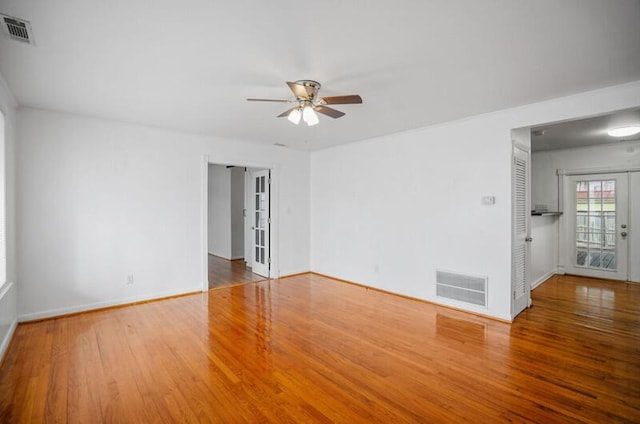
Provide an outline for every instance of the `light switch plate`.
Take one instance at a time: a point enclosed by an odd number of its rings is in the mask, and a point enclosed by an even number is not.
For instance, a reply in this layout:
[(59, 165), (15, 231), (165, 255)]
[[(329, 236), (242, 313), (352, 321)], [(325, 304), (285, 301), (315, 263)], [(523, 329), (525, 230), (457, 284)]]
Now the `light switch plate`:
[(482, 199), (482, 204), (485, 205), (495, 205), (495, 196), (483, 196)]

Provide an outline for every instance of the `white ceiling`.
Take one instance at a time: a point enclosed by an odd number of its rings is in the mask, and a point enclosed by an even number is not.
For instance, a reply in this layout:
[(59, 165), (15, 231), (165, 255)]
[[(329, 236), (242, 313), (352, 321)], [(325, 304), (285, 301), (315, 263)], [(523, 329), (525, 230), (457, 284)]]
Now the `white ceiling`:
[[(297, 149), (312, 150), (640, 79), (640, 0), (497, 0), (383, 1), (233, 0), (119, 0), (99, 1), (77, 0), (0, 0), (0, 12), (31, 21), (37, 46), (30, 46), (2, 38), (0, 42), (0, 72), (4, 75), (21, 105), (64, 111), (191, 132), (270, 144), (281, 143)], [(314, 79), (324, 84), (320, 95), (361, 94), (364, 105), (335, 106), (348, 114), (336, 120), (323, 116), (316, 127), (296, 126), (277, 116), (287, 104), (245, 102), (246, 97), (284, 98), (291, 95), (285, 80)]]
[[(532, 128), (532, 151), (537, 151), (566, 149), (621, 142), (640, 140), (640, 135), (621, 137), (612, 137), (608, 135), (608, 131), (615, 128), (630, 126), (640, 126), (640, 108), (634, 108), (600, 116), (566, 122), (536, 126)], [(542, 135), (535, 136), (534, 131), (543, 131)]]

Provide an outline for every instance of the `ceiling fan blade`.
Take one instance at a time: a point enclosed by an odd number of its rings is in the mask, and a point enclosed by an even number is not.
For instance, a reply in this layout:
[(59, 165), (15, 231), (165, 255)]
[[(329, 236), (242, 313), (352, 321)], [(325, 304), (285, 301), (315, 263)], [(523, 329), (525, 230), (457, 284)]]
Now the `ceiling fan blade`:
[(306, 88), (304, 85), (296, 83), (297, 82), (287, 82), (287, 84), (296, 97), (297, 98), (309, 99), (310, 97), (309, 93), (308, 93)]
[(331, 108), (324, 106), (321, 105), (314, 107), (314, 110), (319, 113), (329, 116), (333, 118), (339, 118), (345, 115), (345, 113), (332, 108)]
[(252, 98), (248, 98), (245, 100), (250, 101), (270, 102), (292, 103), (292, 100), (274, 99), (270, 99)]
[(289, 115), (292, 110), (296, 109), (300, 107), (298, 106), (291, 108), (287, 110), (276, 117), (285, 117)]
[(337, 96), (323, 97), (318, 100), (319, 104), (362, 104), (362, 98), (358, 95), (344, 95), (342, 96)]

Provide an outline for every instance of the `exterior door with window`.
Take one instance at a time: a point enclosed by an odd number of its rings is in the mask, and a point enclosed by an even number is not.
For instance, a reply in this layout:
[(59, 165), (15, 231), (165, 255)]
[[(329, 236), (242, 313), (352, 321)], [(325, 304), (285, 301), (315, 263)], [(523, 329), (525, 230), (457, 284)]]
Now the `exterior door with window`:
[(609, 174), (575, 175), (568, 178), (567, 195), (568, 253), (566, 273), (608, 279), (628, 280), (628, 252), (629, 228), (628, 213), (629, 209), (628, 198), (628, 173), (613, 173)]
[(270, 262), (270, 170), (263, 170), (252, 173), (252, 183), (255, 201), (253, 214), (251, 215), (253, 236), (252, 237), (253, 246), (252, 253), (252, 272), (265, 277), (269, 279)]

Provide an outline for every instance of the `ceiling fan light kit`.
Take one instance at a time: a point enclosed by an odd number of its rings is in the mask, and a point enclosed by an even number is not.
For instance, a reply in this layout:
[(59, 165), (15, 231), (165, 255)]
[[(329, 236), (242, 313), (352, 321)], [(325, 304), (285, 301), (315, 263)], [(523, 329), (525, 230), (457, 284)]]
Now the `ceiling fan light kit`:
[(318, 92), (321, 86), (317, 81), (309, 80), (299, 80), (294, 82), (287, 82), (287, 84), (295, 96), (295, 100), (271, 99), (248, 98), (247, 101), (279, 102), (288, 103), (297, 103), (297, 105), (282, 113), (278, 117), (286, 117), (291, 122), (297, 126), (302, 119), (309, 126), (313, 126), (319, 123), (318, 113), (337, 119), (346, 114), (325, 105), (332, 104), (362, 104), (362, 98), (358, 95), (351, 95), (324, 97), (318, 97)]
[(298, 108), (294, 108), (296, 109), (291, 110), (287, 117), (289, 121), (296, 125), (298, 125), (300, 121), (302, 116), (302, 111)]
[(302, 111), (302, 115), (303, 119), (307, 124), (308, 126), (312, 126), (317, 124), (319, 123), (319, 119), (317, 115), (313, 109), (308, 103), (307, 105), (305, 105)]

